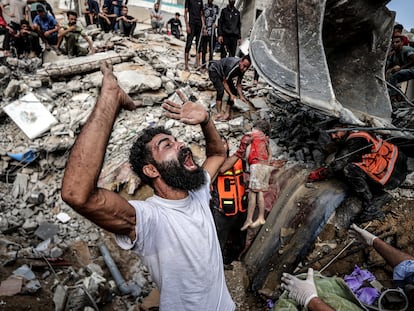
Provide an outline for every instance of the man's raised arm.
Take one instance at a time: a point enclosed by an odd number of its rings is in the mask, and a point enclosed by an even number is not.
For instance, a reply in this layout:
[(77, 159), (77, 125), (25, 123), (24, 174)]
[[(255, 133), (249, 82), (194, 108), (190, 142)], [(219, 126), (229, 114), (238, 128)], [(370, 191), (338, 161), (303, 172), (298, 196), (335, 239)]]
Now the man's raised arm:
[(113, 233), (127, 235), (133, 240), (135, 239), (135, 225), (136, 221), (134, 208), (123, 198), (119, 194), (97, 187), (97, 181), (102, 168), (106, 149), (115, 120), (121, 108), (132, 110), (137, 107), (130, 97), (120, 88), (112, 71), (112, 66), (104, 62), (100, 67), (103, 74), (102, 88), (93, 111), (78, 137), (69, 157), (62, 184), (61, 196), (64, 201), (82, 215), (101, 227)]

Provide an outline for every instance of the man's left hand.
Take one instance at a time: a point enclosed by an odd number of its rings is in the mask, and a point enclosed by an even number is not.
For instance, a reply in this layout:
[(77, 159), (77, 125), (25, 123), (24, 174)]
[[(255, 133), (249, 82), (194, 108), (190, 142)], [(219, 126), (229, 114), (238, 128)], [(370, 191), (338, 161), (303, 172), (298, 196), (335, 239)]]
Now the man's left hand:
[(209, 116), (205, 108), (202, 104), (196, 103), (189, 101), (186, 97), (181, 91), (177, 90), (177, 93), (183, 102), (183, 105), (167, 100), (162, 104), (162, 108), (166, 109), (165, 115), (172, 119), (178, 120), (185, 124), (194, 125), (202, 123), (208, 120)]

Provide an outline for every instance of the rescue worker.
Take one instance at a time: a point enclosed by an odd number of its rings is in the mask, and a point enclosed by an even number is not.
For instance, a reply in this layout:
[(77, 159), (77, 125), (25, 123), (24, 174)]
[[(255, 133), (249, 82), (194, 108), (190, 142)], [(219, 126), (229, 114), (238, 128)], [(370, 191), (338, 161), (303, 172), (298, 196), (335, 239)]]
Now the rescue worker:
[(220, 168), (217, 176), (212, 185), (212, 189), (211, 207), (216, 226), (217, 233), (223, 257), (224, 269), (232, 269), (232, 262), (238, 259), (245, 246), (246, 238), (246, 231), (242, 232), (240, 230), (246, 218), (247, 202), (247, 198), (244, 179), (244, 164), (242, 159), (240, 159), (235, 155), (229, 156), (229, 146), (226, 139), (223, 135), (221, 138), (227, 153), (227, 158)]
[(363, 212), (357, 219), (360, 223), (376, 219), (383, 219), (384, 215), (381, 209), (382, 205), (386, 203), (391, 199), (391, 195), (384, 190), (397, 188), (404, 181), (407, 174), (407, 158), (397, 146), (373, 134), (363, 131), (347, 131), (339, 129), (331, 134), (332, 140), (337, 144), (338, 150), (335, 161), (329, 165), (329, 169), (320, 169), (311, 173), (308, 178), (311, 180), (318, 180), (322, 177), (332, 175), (336, 173), (342, 173), (344, 177), (351, 189), (362, 201)]

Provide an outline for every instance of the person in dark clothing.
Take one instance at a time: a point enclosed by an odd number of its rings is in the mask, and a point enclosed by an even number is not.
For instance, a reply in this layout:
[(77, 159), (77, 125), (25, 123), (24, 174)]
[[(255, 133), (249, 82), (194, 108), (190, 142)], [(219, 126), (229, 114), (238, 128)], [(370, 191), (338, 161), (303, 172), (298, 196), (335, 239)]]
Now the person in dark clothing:
[(247, 196), (245, 192), (244, 173), (244, 165), (243, 160), (239, 159), (236, 155), (229, 156), (229, 146), (226, 138), (222, 135), (222, 141), (227, 153), (227, 158), (220, 168), (217, 176), (212, 183), (213, 189), (211, 193), (211, 199), (210, 203), (222, 252), (225, 269), (232, 269), (231, 263), (238, 259), (245, 246), (246, 238), (246, 231), (240, 231), (246, 217), (247, 203)]
[[(404, 153), (395, 145), (373, 134), (363, 131), (348, 131), (338, 128), (337, 131), (331, 133), (331, 138), (337, 145), (337, 151), (335, 161), (330, 164), (328, 169), (324, 173), (318, 172), (318, 175), (324, 175), (326, 176), (340, 174), (344, 177), (351, 189), (362, 201), (362, 212), (358, 219), (360, 223), (375, 219), (381, 219), (385, 216), (381, 210), (382, 205), (391, 200), (391, 195), (384, 190), (397, 188), (404, 181), (407, 174), (407, 159)], [(315, 171), (309, 175), (311, 180), (314, 180), (315, 175)]]
[[(226, 107), (226, 111), (223, 117), (224, 121), (230, 119), (230, 109), (238, 95), (243, 102), (248, 102), (246, 98), (244, 97), (241, 84), (244, 74), (251, 65), (251, 61), (249, 55), (247, 55), (242, 58), (230, 57), (218, 60), (213, 60), (210, 64), (208, 71), (209, 77), (217, 91), (216, 100), (217, 113), (216, 117), (217, 121), (222, 119), (222, 101), (225, 90), (229, 96), (229, 100)], [(237, 77), (237, 83), (235, 87), (234, 85), (233, 79)]]
[(85, 20), (91, 24), (96, 24), (96, 21), (100, 12), (98, 0), (89, 0), (87, 1), (88, 7), (88, 18)]
[(180, 19), (180, 13), (176, 12), (178, 13), (175, 13), (175, 17), (170, 19), (167, 23), (166, 25), (167, 33), (170, 34), (169, 30), (169, 26), (170, 24), (171, 34), (173, 35), (178, 39), (180, 39), (180, 37), (182, 30), (182, 25)]
[(201, 53), (200, 42), (202, 29), (205, 24), (204, 20), (203, 5), (203, 0), (185, 0), (185, 20), (187, 35), (185, 50), (185, 70), (189, 72), (189, 55), (194, 37), (196, 38), (196, 68), (200, 67), (200, 61)]
[(39, 57), (42, 51), (40, 44), (38, 34), (32, 30), (28, 21), (22, 20), (20, 23), (20, 29), (19, 33), (15, 36), (15, 45), (17, 52), (19, 58), (27, 56), (27, 57), (31, 58), (36, 56)]
[(202, 45), (202, 67), (204, 71), (206, 67), (206, 62), (207, 46), (209, 49), (209, 61), (213, 61), (213, 54), (216, 41), (215, 28), (216, 30), (216, 20), (219, 13), (219, 8), (217, 5), (213, 4), (213, 0), (208, 0), (208, 3), (204, 5), (204, 11), (205, 27), (203, 28)]
[(236, 0), (229, 0), (228, 6), (222, 9), (218, 23), (218, 41), (221, 45), (221, 58), (228, 56), (232, 57), (236, 55), (236, 50), (241, 41), (241, 24), (240, 13), (234, 6)]
[(106, 33), (107, 33), (114, 30), (115, 21), (116, 17), (116, 14), (112, 13), (110, 13), (110, 11), (109, 7), (105, 6), (103, 6), (102, 10), (99, 14), (99, 23), (102, 30)]
[(136, 27), (137, 21), (137, 19), (132, 16), (128, 15), (128, 7), (123, 5), (122, 10), (122, 15), (120, 16), (116, 19), (119, 25), (119, 28), (122, 34), (126, 36), (130, 36), (131, 37), (134, 33)]

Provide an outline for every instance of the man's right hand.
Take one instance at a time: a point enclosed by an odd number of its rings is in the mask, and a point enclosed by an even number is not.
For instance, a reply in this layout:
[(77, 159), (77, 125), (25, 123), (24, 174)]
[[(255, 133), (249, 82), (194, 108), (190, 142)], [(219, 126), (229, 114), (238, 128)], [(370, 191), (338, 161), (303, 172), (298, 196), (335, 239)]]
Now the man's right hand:
[(218, 38), (218, 43), (221, 44), (223, 43), (223, 38), (224, 37), (220, 36)]

